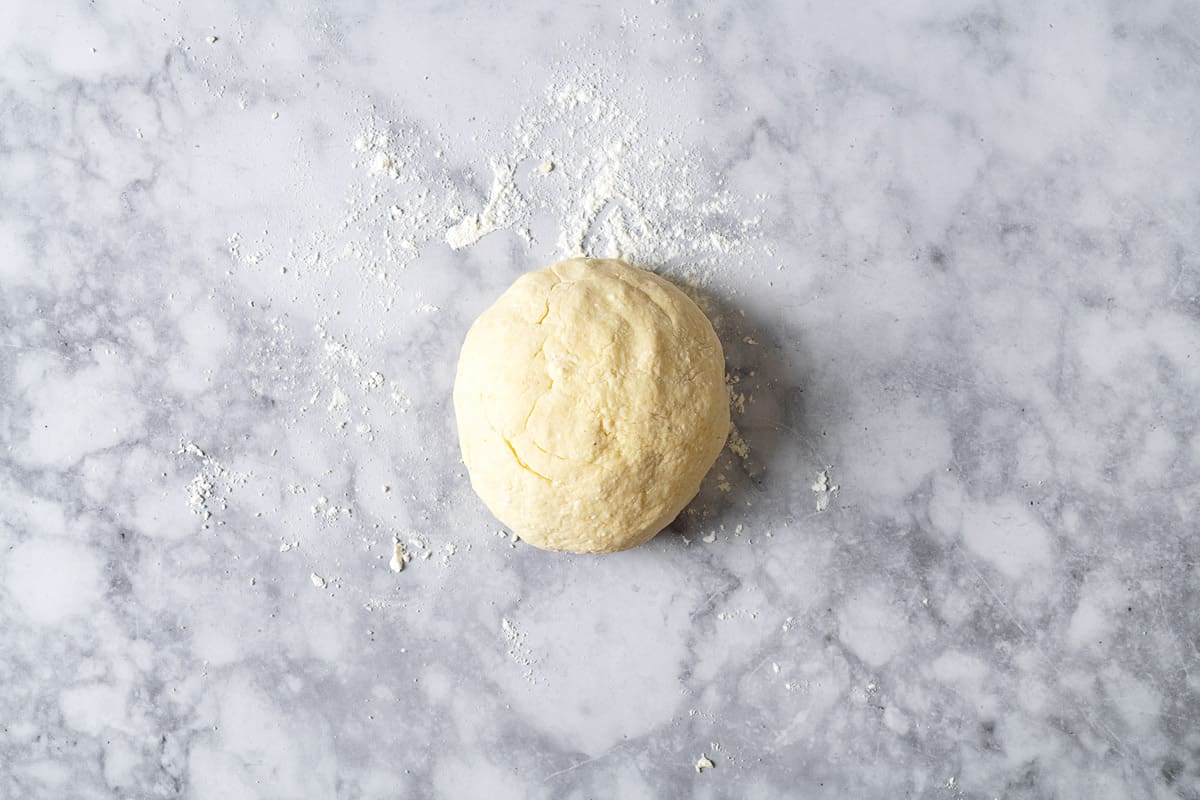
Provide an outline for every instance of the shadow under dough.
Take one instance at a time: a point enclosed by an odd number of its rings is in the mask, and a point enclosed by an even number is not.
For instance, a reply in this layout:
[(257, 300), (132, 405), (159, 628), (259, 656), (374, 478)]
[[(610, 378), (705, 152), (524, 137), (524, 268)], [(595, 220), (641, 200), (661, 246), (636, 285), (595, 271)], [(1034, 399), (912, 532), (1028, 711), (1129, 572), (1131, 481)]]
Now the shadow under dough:
[[(789, 330), (788, 320), (760, 318), (752, 310), (737, 308), (724, 299), (711, 294), (689, 290), (713, 323), (724, 351), (731, 401), (731, 431), (726, 446), (703, 482), (699, 493), (657, 538), (683, 545), (682, 536), (692, 539), (719, 526), (731, 507), (744, 504), (749, 494), (765, 501), (769, 497), (791, 511), (799, 501), (808, 502), (810, 475), (794, 475), (797, 462), (820, 461), (815, 443), (822, 435), (806, 415), (806, 393), (812, 392), (813, 355), (804, 341)], [(800, 456), (796, 449), (809, 451)]]

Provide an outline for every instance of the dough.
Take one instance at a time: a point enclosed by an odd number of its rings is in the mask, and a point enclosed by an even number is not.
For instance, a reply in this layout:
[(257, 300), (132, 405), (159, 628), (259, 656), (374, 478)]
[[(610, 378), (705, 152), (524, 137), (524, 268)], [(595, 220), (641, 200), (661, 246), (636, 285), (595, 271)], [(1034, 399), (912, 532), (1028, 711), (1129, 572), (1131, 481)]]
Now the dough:
[(671, 522), (692, 498), (724, 445), (731, 424), (721, 345), (704, 313), (676, 287), (658, 276), (616, 260), (572, 259), (522, 276), (469, 328), (458, 364), (454, 400), (462, 454), (474, 488), (495, 516), (524, 540), (541, 548), (582, 553), (614, 552), (642, 544)]

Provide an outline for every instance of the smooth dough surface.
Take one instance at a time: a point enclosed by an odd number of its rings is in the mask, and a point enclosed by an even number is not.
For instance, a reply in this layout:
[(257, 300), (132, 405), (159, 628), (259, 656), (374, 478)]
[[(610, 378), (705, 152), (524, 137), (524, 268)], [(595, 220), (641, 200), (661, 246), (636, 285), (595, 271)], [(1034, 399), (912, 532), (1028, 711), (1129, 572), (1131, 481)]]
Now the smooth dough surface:
[(730, 422), (722, 347), (707, 317), (681, 290), (659, 276), (616, 260), (572, 259), (522, 276), (469, 328), (458, 363), (454, 399), (462, 453), (473, 487), (496, 517), (529, 543), (542, 548), (582, 553), (614, 552), (643, 544), (668, 524), (695, 495), (727, 439)]

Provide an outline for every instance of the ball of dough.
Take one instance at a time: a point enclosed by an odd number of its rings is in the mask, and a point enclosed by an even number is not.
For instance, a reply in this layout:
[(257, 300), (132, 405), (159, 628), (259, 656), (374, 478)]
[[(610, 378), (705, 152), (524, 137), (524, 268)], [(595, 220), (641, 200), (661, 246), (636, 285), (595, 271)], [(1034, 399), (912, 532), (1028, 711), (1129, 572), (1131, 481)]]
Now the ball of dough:
[(668, 525), (695, 495), (727, 439), (730, 423), (722, 346), (706, 316), (682, 291), (661, 277), (617, 260), (571, 259), (522, 276), (469, 328), (458, 363), (454, 400), (462, 453), (473, 487), (496, 517), (528, 543), (546, 549), (585, 553), (615, 552), (642, 544)]

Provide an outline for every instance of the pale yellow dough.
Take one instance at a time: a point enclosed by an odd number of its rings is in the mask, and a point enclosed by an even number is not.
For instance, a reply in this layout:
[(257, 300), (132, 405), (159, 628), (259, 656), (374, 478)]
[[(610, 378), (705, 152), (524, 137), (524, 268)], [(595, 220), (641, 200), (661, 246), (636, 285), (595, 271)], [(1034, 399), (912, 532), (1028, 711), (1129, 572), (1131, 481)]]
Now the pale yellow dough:
[(654, 274), (616, 260), (572, 259), (522, 276), (471, 326), (462, 349), (453, 394), (463, 458), (474, 488), (495, 516), (525, 541), (542, 548), (582, 553), (617, 552), (646, 542), (667, 525), (698, 492), (701, 481), (724, 446), (730, 423), (722, 347), (704, 313), (675, 286)]

